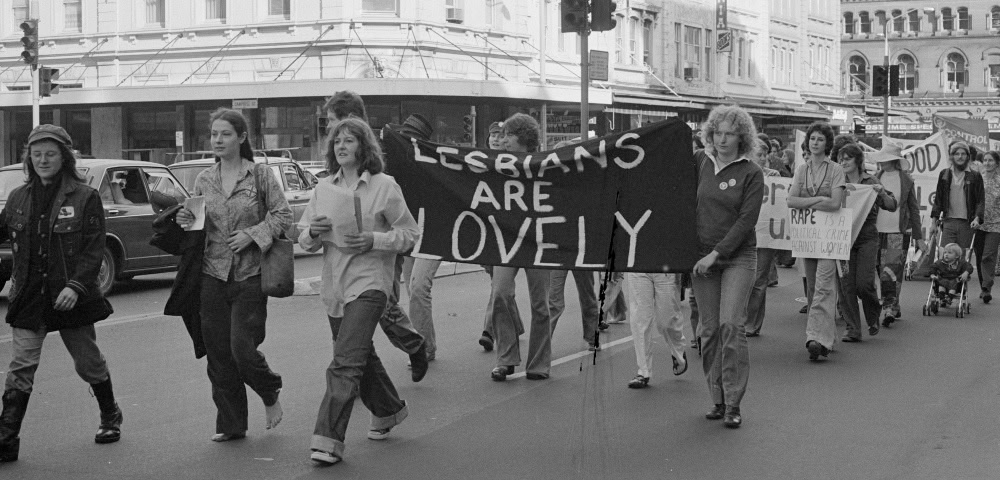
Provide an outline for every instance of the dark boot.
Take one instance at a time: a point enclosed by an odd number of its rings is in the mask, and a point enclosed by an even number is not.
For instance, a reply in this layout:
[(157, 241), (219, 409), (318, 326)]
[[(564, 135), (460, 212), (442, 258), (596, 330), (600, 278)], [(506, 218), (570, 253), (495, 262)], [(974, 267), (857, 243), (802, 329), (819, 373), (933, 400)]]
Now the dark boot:
[(7, 389), (3, 395), (3, 409), (0, 415), (0, 462), (12, 462), (18, 460), (19, 444), (19, 433), (30, 395), (26, 392), (14, 389)]
[(123, 421), (123, 415), (115, 400), (110, 377), (106, 381), (96, 384), (92, 384), (94, 394), (99, 404), (101, 415), (101, 423), (98, 431), (95, 437), (95, 442), (101, 444), (117, 442), (121, 438), (120, 426)]

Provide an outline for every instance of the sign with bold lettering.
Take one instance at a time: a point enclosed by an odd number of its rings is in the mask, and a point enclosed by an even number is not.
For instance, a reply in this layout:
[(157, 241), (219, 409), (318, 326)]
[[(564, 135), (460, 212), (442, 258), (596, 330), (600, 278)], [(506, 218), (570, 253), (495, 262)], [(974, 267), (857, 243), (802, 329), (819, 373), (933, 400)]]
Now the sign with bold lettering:
[(590, 50), (590, 57), (589, 76), (591, 80), (600, 81), (608, 81), (609, 77), (609, 53), (606, 51)]
[(815, 258), (845, 260), (849, 260), (852, 243), (852, 225), (853, 211), (849, 208), (842, 208), (833, 212), (827, 212), (810, 209), (789, 209), (789, 235), (792, 245), (792, 256), (798, 258)]
[(732, 52), (732, 30), (718, 30), (717, 33), (717, 52)]
[(675, 118), (623, 133), (619, 133), (546, 152), (517, 153), (441, 145), (405, 137), (386, 128), (383, 133), (388, 173), (399, 183), (408, 206), (423, 233), (413, 251), (413, 256), (469, 263), (536, 268), (587, 270), (602, 270), (612, 255), (614, 270), (637, 272), (690, 272), (698, 258), (695, 216), (697, 180), (697, 170), (692, 151), (691, 130), (685, 123)]
[[(787, 196), (793, 179), (773, 176), (764, 178), (765, 186), (765, 195), (756, 226), (757, 248), (769, 248), (794, 251), (790, 220), (793, 213), (802, 210), (790, 209), (787, 205)], [(853, 244), (875, 200), (876, 194), (870, 185), (848, 184), (841, 211), (849, 210), (853, 213), (850, 219), (850, 242)], [(825, 212), (815, 212), (819, 215)]]
[(972, 146), (983, 151), (989, 150), (990, 146), (989, 139), (989, 125), (987, 119), (966, 119), (943, 116), (934, 114), (932, 120), (935, 132), (944, 132), (949, 141), (962, 140)]

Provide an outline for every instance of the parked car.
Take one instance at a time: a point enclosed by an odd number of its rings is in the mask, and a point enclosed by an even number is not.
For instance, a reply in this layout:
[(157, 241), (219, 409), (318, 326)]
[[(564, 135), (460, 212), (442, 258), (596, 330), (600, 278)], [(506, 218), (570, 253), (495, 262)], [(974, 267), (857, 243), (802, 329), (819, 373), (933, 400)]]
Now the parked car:
[[(138, 275), (166, 272), (176, 270), (179, 259), (148, 244), (152, 234), (152, 223), (157, 213), (171, 204), (183, 202), (189, 195), (179, 180), (164, 166), (150, 162), (103, 159), (77, 159), (78, 170), (87, 179), (87, 184), (99, 191), (105, 212), (107, 236), (98, 282), (101, 290), (106, 296), (111, 290), (116, 280), (126, 280)], [(21, 163), (0, 168), (0, 209), (4, 205), (11, 191), (25, 182), (26, 178)], [(11, 278), (12, 254), (9, 242), (0, 246), (0, 289)]]
[[(293, 223), (286, 235), (291, 240), (297, 239), (297, 224), (313, 194), (317, 181), (294, 161), (288, 158), (270, 157), (254, 157), (256, 163), (267, 165), (274, 176), (282, 186), (287, 200), (293, 212)], [(214, 157), (205, 159), (189, 160), (176, 163), (168, 166), (171, 172), (177, 177), (187, 190), (193, 192), (196, 179), (200, 173), (215, 163)]]

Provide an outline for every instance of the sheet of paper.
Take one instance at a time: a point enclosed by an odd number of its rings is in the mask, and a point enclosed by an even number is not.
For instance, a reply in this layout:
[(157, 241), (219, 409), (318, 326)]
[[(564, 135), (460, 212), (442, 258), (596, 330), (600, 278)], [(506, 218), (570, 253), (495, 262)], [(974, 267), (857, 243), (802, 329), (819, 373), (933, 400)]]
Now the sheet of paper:
[(185, 229), (189, 231), (196, 230), (203, 230), (206, 216), (206, 210), (205, 199), (202, 195), (185, 199), (184, 208), (185, 208), (193, 213), (195, 217), (194, 221)]
[(360, 233), (362, 227), (360, 209), (360, 199), (355, 192), (326, 182), (320, 182), (316, 188), (316, 215), (324, 215), (330, 220), (333, 227), (331, 232), (319, 236), (324, 241), (331, 242), (339, 246), (345, 246), (345, 235)]

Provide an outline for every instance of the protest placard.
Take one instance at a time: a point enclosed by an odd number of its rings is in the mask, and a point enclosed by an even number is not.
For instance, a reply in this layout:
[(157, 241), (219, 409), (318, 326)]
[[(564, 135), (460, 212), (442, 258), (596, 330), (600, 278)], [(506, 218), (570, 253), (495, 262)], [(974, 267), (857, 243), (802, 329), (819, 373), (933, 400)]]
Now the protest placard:
[(817, 258), (826, 259), (849, 260), (852, 243), (852, 226), (854, 214), (853, 210), (849, 208), (842, 208), (836, 211), (827, 212), (810, 209), (789, 209), (788, 213), (789, 223), (788, 235), (791, 243), (792, 256), (798, 258)]
[[(788, 221), (790, 208), (787, 207), (787, 195), (793, 179), (778, 177), (765, 177), (765, 195), (756, 226), (756, 239), (758, 248), (769, 248), (783, 250), (792, 250), (793, 244)], [(847, 208), (853, 212), (851, 219), (851, 243), (856, 238), (875, 200), (876, 194), (870, 185), (848, 184), (845, 193), (842, 210)]]

